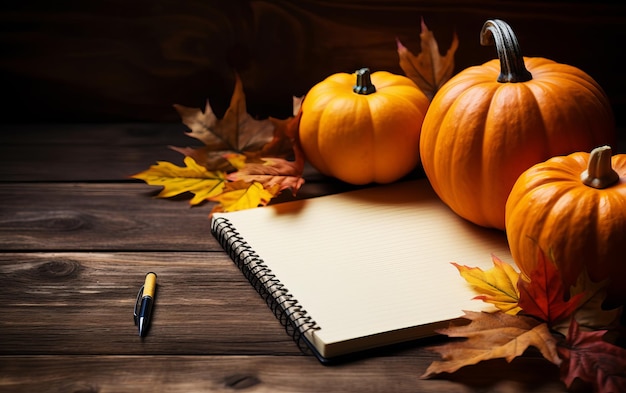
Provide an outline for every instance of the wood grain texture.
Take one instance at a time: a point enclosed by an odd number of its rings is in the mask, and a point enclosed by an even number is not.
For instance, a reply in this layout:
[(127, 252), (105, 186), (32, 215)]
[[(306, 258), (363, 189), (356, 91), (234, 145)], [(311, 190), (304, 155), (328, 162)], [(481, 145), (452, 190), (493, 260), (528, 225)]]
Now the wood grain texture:
[[(538, 367), (537, 359), (520, 358), (509, 365), (504, 361), (492, 361), (474, 368), (474, 372), (461, 372), (464, 381), (420, 380), (418, 376), (425, 371), (426, 363), (419, 359), (409, 363), (402, 357), (370, 358), (348, 365), (334, 367), (321, 367), (313, 358), (300, 356), (131, 356), (43, 356), (6, 357), (0, 365), (0, 391), (16, 393), (46, 392), (51, 393), (108, 392), (124, 393), (143, 392), (191, 393), (200, 392), (231, 392), (235, 391), (281, 393), (357, 392), (362, 393), (392, 392), (397, 393), (411, 392), (432, 393), (438, 392), (463, 393), (472, 391), (489, 392), (533, 392), (537, 393), (563, 391), (558, 380), (554, 378), (555, 367)], [(23, 373), (26, 369), (31, 370), (28, 377)]]
[(71, 183), (0, 184), (0, 247), (5, 250), (145, 250), (216, 251), (219, 246), (210, 234), (209, 207), (190, 208), (186, 200), (180, 201), (154, 198), (154, 188), (141, 184)]
[[(0, 183), (0, 250), (43, 250), (50, 251), (73, 250), (118, 250), (151, 251), (155, 250), (200, 251), (223, 251), (210, 232), (210, 203), (190, 208), (188, 195), (166, 199), (155, 197), (161, 188), (138, 183)], [(351, 186), (331, 182), (324, 184), (308, 183), (303, 186), (296, 198), (306, 198), (353, 189)], [(284, 192), (274, 203), (297, 199), (289, 192)]]
[[(262, 354), (268, 352), (296, 355), (301, 352), (286, 334), (269, 309), (232, 262), (224, 253), (184, 252), (140, 253), (117, 252), (109, 253), (86, 252), (82, 253), (0, 253), (0, 336), (2, 340), (0, 355), (91, 354), (125, 355), (136, 354)], [(133, 321), (133, 310), (137, 293), (148, 270), (158, 274), (156, 301), (150, 334), (141, 340)]]
[(15, 124), (0, 124), (0, 181), (105, 181), (129, 179), (131, 175), (146, 169), (160, 160), (183, 165), (183, 156), (167, 146), (201, 146), (200, 142), (186, 134), (188, 130), (182, 123), (154, 124), (82, 124), (65, 123), (56, 125), (32, 124), (25, 125)]
[[(179, 166), (183, 166), (183, 155), (169, 148), (170, 146), (183, 147), (200, 147), (203, 143), (187, 134), (189, 130), (181, 121), (177, 123), (106, 123), (84, 124), (67, 123), (49, 124), (0, 124), (0, 182), (26, 181), (75, 182), (105, 182), (130, 180), (130, 176), (145, 170), (158, 161), (167, 161)], [(315, 182), (321, 179), (329, 181), (317, 172), (307, 163), (304, 173), (308, 182)]]
[(241, 74), (252, 114), (262, 117), (288, 115), (291, 110), (291, 97), (303, 94), (317, 82), (334, 72), (351, 72), (363, 66), (400, 73), (395, 42), (397, 37), (413, 51), (419, 50), (420, 18), (424, 19), (439, 41), (442, 50), (448, 47), (453, 33), (458, 33), (460, 42), (456, 57), (456, 72), (496, 57), (494, 49), (479, 46), (478, 34), (486, 19), (501, 18), (509, 22), (517, 33), (524, 54), (549, 58), (579, 67), (598, 80), (608, 93), (619, 120), (623, 125), (626, 101), (626, 82), (621, 67), (619, 46), (626, 38), (626, 4), (605, 1), (564, 2), (540, 1), (461, 0), (429, 1), (397, 0), (338, 1), (238, 0), (133, 1), (103, 0), (84, 2), (61, 0), (51, 6), (46, 0), (7, 3), (0, 12), (2, 55), (0, 59), (0, 81), (10, 97), (2, 108), (3, 119), (11, 122), (56, 121), (174, 121), (178, 117), (171, 105), (175, 103), (200, 107), (208, 97), (218, 112), (226, 108), (232, 89), (234, 72)]

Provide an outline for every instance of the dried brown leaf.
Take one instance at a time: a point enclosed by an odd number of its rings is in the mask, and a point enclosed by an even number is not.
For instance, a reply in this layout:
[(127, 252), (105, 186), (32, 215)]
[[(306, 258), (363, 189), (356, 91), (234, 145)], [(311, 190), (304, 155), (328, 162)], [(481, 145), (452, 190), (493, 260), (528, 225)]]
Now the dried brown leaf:
[(452, 373), (465, 366), (472, 365), (488, 359), (504, 358), (509, 362), (514, 358), (521, 355), (530, 346), (536, 347), (546, 359), (557, 365), (561, 363), (556, 348), (557, 341), (552, 335), (547, 325), (533, 318), (519, 315), (511, 315), (501, 312), (490, 313), (466, 311), (464, 317), (472, 321), (466, 325), (453, 325), (438, 332), (452, 337), (463, 337), (467, 340), (449, 342), (441, 346), (430, 348), (441, 355), (443, 361), (433, 361), (421, 378), (428, 378), (441, 373)]
[(421, 51), (417, 56), (412, 53), (397, 39), (397, 49), (400, 61), (399, 63), (406, 76), (415, 82), (418, 87), (425, 93), (428, 98), (432, 100), (435, 94), (446, 81), (450, 79), (454, 71), (454, 56), (458, 46), (458, 36), (454, 33), (451, 45), (444, 56), (441, 56), (438, 44), (432, 31), (430, 31), (422, 18), (420, 35)]
[(245, 97), (241, 80), (237, 74), (234, 91), (229, 106), (222, 119), (218, 119), (207, 100), (204, 111), (197, 108), (192, 108), (176, 104), (175, 108), (181, 117), (182, 121), (189, 129), (188, 135), (201, 141), (205, 146), (198, 148), (185, 147), (187, 148), (173, 147), (171, 148), (193, 158), (198, 163), (205, 166), (209, 170), (225, 170), (229, 165), (222, 155), (230, 153), (251, 154), (260, 150), (274, 138), (274, 124), (269, 119), (259, 120), (255, 119), (247, 113)]

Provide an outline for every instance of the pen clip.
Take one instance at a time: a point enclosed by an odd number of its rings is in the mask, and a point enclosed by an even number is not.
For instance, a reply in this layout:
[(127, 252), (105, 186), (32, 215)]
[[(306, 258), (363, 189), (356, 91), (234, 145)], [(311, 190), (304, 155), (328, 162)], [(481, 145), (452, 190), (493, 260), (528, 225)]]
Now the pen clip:
[(134, 320), (136, 326), (138, 323), (138, 311), (140, 303), (144, 288), (144, 285), (142, 285), (137, 294), (137, 296), (134, 308)]

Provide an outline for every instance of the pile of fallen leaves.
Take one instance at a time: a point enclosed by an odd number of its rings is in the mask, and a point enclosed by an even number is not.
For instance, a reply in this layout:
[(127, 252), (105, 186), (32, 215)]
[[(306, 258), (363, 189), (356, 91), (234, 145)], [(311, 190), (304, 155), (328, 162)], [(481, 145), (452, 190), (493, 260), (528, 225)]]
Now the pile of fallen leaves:
[(244, 90), (240, 79), (237, 75), (235, 87), (230, 104), (222, 119), (218, 119), (207, 100), (205, 111), (180, 105), (174, 105), (189, 130), (188, 135), (202, 142), (203, 147), (170, 147), (185, 155), (183, 168), (161, 160), (144, 172), (132, 176), (149, 184), (163, 187), (158, 197), (168, 198), (188, 192), (194, 195), (190, 200), (190, 205), (197, 205), (207, 200), (216, 202), (213, 211), (235, 211), (265, 205), (283, 190), (290, 189), (295, 194), (303, 184), (304, 157), (296, 141), (301, 99), (294, 99), (294, 116), (283, 120), (272, 118), (261, 120), (255, 119), (247, 113)]
[[(295, 195), (305, 181), (303, 175), (305, 159), (298, 141), (298, 127), (300, 115), (300, 107), (303, 97), (294, 97), (293, 116), (286, 119), (271, 118), (259, 120), (247, 113), (244, 90), (240, 78), (236, 76), (235, 86), (230, 105), (221, 119), (217, 118), (208, 101), (204, 110), (174, 104), (183, 122), (189, 129), (188, 135), (202, 142), (203, 147), (170, 147), (185, 155), (183, 167), (162, 160), (143, 172), (131, 176), (149, 184), (163, 187), (158, 197), (167, 198), (186, 193), (194, 194), (189, 203), (195, 206), (207, 201), (215, 202), (212, 211), (235, 211), (266, 205), (283, 191), (289, 189)], [(435, 93), (452, 75), (454, 67), (454, 54), (458, 45), (456, 34), (445, 56), (441, 56), (434, 35), (422, 21), (420, 37), (421, 41), (421, 52), (414, 56), (398, 39), (397, 46), (400, 66), (408, 77), (413, 80), (431, 100)]]
[(465, 312), (463, 320), (469, 320), (468, 324), (452, 324), (438, 333), (466, 340), (452, 341), (431, 349), (441, 355), (442, 360), (433, 362), (421, 378), (429, 378), (442, 373), (452, 373), (465, 366), (473, 365), (485, 360), (503, 358), (509, 362), (521, 355), (530, 347), (535, 347), (550, 362), (560, 367), (561, 379), (569, 389), (577, 378), (592, 387), (594, 392), (626, 392), (626, 350), (615, 343), (624, 333), (620, 321), (623, 308), (602, 309), (606, 294), (600, 283), (593, 284), (585, 274), (580, 277), (575, 287), (565, 289), (555, 263), (540, 250), (538, 254), (538, 264), (529, 277), (523, 277), (509, 264), (493, 257), (494, 267), (486, 271), (453, 263), (465, 279), (479, 294), (476, 299), (491, 303), (497, 308), (496, 312)]

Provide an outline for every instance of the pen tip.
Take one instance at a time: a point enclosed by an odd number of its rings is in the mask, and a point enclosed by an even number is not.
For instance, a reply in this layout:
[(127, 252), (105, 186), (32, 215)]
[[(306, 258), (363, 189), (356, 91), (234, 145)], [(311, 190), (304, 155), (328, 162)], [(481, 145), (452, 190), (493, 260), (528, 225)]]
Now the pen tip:
[(146, 329), (145, 318), (139, 318), (138, 328), (140, 337), (144, 337), (146, 333)]

